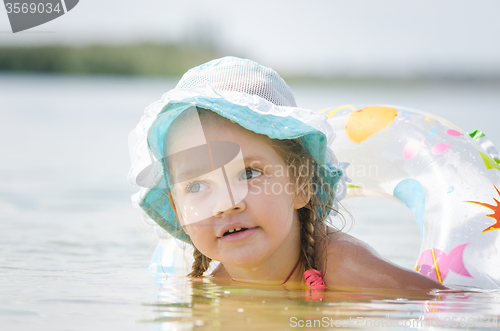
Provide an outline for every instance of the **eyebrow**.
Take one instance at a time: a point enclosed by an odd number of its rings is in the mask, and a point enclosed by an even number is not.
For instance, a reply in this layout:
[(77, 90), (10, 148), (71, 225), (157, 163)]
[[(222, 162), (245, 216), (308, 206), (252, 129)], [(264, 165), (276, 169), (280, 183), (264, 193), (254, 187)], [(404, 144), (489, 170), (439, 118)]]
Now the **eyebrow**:
[(269, 163), (268, 159), (262, 156), (254, 155), (256, 156), (251, 156), (245, 157), (244, 155), (244, 159), (245, 163), (251, 163), (256, 161), (259, 162), (265, 163)]
[(174, 176), (173, 175), (174, 183), (179, 183), (191, 180), (193, 180), (193, 179), (201, 176), (199, 169), (189, 169), (191, 170), (182, 171)]
[(174, 182), (177, 183), (182, 182), (196, 178), (201, 176), (207, 173), (214, 171), (215, 169), (207, 163), (203, 164), (204, 163), (199, 163), (194, 165), (184, 165), (180, 170), (172, 172)]

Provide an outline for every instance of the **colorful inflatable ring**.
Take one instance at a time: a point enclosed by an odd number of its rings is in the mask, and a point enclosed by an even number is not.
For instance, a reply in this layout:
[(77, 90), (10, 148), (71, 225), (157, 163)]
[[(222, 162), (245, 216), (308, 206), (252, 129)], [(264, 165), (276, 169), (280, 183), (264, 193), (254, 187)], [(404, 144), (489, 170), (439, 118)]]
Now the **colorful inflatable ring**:
[(348, 175), (353, 181), (348, 189), (347, 197), (364, 196), (383, 196), (397, 199), (406, 205), (413, 214), (421, 230), (421, 250), (416, 265), (417, 271), (449, 286), (457, 285), (484, 288), (500, 288), (500, 157), (491, 142), (479, 131), (468, 133), (444, 119), (414, 110), (389, 106), (372, 106), (360, 108), (348, 105), (332, 110), (324, 110), (337, 136), (332, 146), (339, 160), (349, 162)]

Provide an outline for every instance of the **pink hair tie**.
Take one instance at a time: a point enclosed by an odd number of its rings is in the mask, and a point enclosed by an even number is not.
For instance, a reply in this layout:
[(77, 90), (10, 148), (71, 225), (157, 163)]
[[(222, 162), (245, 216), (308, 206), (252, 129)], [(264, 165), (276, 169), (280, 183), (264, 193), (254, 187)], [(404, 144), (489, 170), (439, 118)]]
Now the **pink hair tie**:
[(304, 279), (306, 284), (311, 287), (316, 288), (326, 288), (326, 286), (321, 275), (320, 271), (319, 271), (315, 269), (310, 269), (304, 272)]

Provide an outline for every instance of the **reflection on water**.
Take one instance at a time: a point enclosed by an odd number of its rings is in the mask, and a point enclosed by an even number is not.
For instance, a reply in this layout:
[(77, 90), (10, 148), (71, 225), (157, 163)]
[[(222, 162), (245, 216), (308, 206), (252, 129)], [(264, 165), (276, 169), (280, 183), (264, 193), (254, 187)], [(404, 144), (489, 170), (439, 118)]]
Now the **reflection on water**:
[[(306, 296), (303, 290), (261, 287), (246, 287), (210, 282), (192, 284), (183, 278), (157, 277), (144, 271), (157, 242), (155, 234), (140, 221), (139, 213), (130, 206), (130, 197), (136, 190), (125, 181), (129, 165), (127, 136), (138, 121), (145, 107), (175, 85), (175, 80), (49, 76), (0, 75), (0, 330), (111, 330), (239, 329), (284, 329), (317, 320), (347, 323), (351, 329), (379, 328), (387, 330), (387, 323), (397, 329), (398, 322), (438, 321), (444, 326), (459, 322), (464, 328), (473, 325), (487, 329), (496, 327), (492, 321), (500, 316), (500, 291), (482, 291), (442, 293), (433, 298), (400, 298), (373, 294), (328, 292), (318, 297)], [(317, 109), (347, 103), (379, 103), (398, 104), (436, 113), (453, 121), (465, 129), (482, 128), (495, 142), (500, 142), (499, 131), (495, 127), (500, 121), (500, 112), (493, 112), (500, 103), (499, 86), (474, 84), (434, 84), (386, 86), (292, 86), (302, 107)], [(416, 224), (410, 224), (409, 212), (399, 211), (387, 216), (387, 206), (378, 201), (370, 203), (364, 202), (347, 206), (355, 217), (354, 234), (369, 242), (385, 256), (407, 267), (412, 267), (417, 256), (419, 236)], [(403, 324), (400, 329), (419, 328), (418, 325)]]
[(201, 284), (191, 284), (182, 277), (158, 280), (157, 300), (148, 304), (154, 312), (154, 317), (141, 322), (154, 323), (159, 330), (184, 329), (188, 330), (197, 328), (234, 330), (243, 328), (284, 329), (290, 327), (307, 326), (360, 329), (419, 329), (433, 327), (480, 327), (486, 329), (499, 327), (498, 321), (500, 309), (497, 292), (479, 291), (470, 291), (442, 292), (431, 298), (403, 298), (380, 294), (336, 292), (312, 293), (308, 290), (263, 287), (246, 287), (226, 285), (219, 285), (208, 280)]

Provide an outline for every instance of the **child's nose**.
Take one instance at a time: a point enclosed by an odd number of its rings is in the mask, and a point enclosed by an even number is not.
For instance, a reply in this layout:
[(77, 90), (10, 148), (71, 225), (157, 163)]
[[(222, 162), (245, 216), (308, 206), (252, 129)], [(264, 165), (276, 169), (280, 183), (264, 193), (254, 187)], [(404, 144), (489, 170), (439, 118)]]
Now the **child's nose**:
[(213, 213), (214, 216), (218, 217), (222, 217), (223, 215), (227, 215), (234, 212), (241, 212), (245, 210), (246, 206), (244, 200), (242, 200), (238, 202), (233, 203), (232, 201), (228, 201), (225, 199), (221, 200), (219, 200), (219, 201), (214, 208)]

